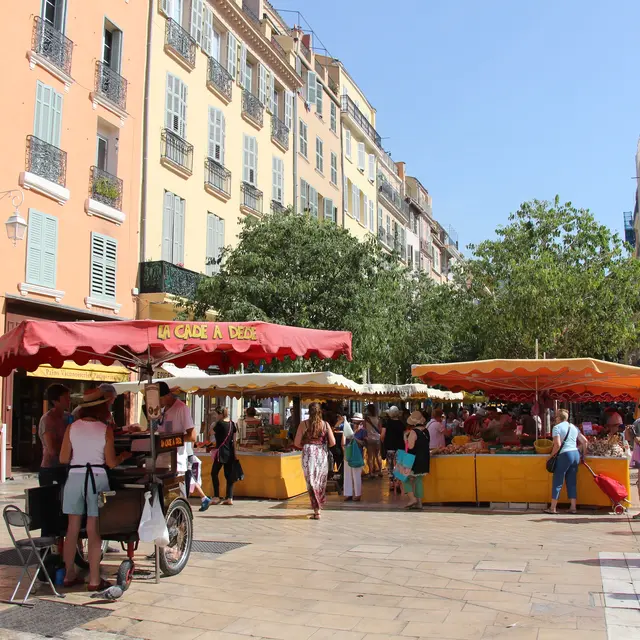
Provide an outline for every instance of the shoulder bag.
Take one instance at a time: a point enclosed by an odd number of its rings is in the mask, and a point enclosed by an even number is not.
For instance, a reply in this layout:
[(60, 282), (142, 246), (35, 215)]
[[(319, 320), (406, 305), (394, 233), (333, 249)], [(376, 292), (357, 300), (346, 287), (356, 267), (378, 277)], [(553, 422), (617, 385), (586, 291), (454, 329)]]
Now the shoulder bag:
[(546, 461), (546, 468), (549, 473), (554, 473), (556, 467), (558, 455), (560, 454), (567, 440), (569, 434), (573, 425), (569, 424), (568, 430), (566, 435), (562, 443), (560, 448), (557, 453)]

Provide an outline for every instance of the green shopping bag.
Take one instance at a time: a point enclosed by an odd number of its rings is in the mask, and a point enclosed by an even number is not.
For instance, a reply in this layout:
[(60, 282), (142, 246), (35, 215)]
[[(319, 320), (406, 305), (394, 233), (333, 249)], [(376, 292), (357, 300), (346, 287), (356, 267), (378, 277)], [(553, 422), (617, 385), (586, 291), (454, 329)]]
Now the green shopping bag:
[(346, 446), (345, 451), (345, 455), (347, 462), (348, 466), (352, 468), (360, 468), (364, 466), (364, 460), (362, 452), (360, 447), (357, 443), (355, 439), (352, 439), (350, 443)]
[(396, 453), (396, 464), (394, 470), (394, 476), (403, 482), (406, 481), (411, 472), (411, 470), (415, 460), (415, 455), (410, 454), (403, 450), (398, 450)]

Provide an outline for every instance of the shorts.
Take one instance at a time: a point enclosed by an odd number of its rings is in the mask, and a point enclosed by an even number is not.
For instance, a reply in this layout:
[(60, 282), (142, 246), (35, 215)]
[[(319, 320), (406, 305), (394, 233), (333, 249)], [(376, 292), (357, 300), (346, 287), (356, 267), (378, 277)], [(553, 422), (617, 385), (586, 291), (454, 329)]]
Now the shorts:
[(73, 472), (69, 473), (64, 489), (63, 498), (63, 513), (70, 515), (86, 515), (92, 517), (98, 517), (98, 493), (110, 490), (107, 473), (94, 472), (96, 493), (93, 493), (93, 488), (90, 477), (87, 481), (87, 488), (88, 495), (85, 502), (85, 480), (86, 472), (79, 473)]

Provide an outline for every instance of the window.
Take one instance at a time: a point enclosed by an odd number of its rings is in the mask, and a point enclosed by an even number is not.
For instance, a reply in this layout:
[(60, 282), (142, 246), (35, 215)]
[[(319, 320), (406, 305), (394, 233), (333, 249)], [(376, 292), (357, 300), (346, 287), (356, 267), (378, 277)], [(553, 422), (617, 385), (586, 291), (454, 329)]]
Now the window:
[(330, 128), (332, 132), (337, 133), (337, 108), (335, 103), (332, 100), (330, 103)]
[(358, 169), (364, 172), (365, 168), (365, 161), (366, 155), (365, 150), (365, 146), (363, 142), (358, 142)]
[[(259, 70), (258, 95), (258, 98), (260, 102), (268, 107), (267, 100), (267, 70), (262, 64), (258, 64)], [(251, 85), (249, 82), (248, 89), (250, 90)]]
[(307, 129), (307, 125), (301, 119), (299, 123), (300, 128), (300, 132), (299, 136), (300, 140), (300, 152), (303, 157), (308, 158), (308, 152)]
[(100, 170), (104, 171), (108, 171), (108, 139), (99, 135), (97, 137), (97, 150), (96, 165)]
[(375, 210), (374, 201), (370, 199), (369, 204), (369, 228), (371, 232), (375, 232)]
[(310, 215), (318, 219), (318, 194), (316, 189), (309, 185), (308, 188), (309, 191), (308, 204)]
[(219, 109), (213, 107), (209, 107), (208, 136), (208, 157), (214, 160), (224, 166), (225, 129), (225, 118), (223, 112)]
[(349, 159), (353, 158), (352, 157), (352, 146), (351, 133), (349, 129), (345, 129), (345, 156)]
[(309, 186), (305, 180), (301, 179), (300, 184), (301, 184), (300, 191), (300, 213), (305, 213), (308, 209), (308, 194)]
[(186, 201), (173, 193), (165, 191), (164, 200), (162, 249), (161, 254), (162, 260), (176, 264), (184, 264), (184, 239), (185, 217), (185, 209)]
[(180, 24), (182, 24), (182, 18), (183, 0), (162, 0), (162, 8), (165, 14)]
[(391, 222), (390, 217), (391, 216), (387, 215), (386, 220), (386, 226), (387, 242), (389, 243), (391, 240)]
[(441, 255), (439, 250), (432, 244), (433, 267), (434, 271), (440, 274), (441, 268)]
[(363, 193), (363, 201), (362, 216), (363, 216), (365, 228), (366, 227), (368, 226), (368, 216), (369, 200), (367, 195)]
[(307, 84), (306, 88), (307, 92), (307, 96), (306, 97), (307, 101), (310, 105), (316, 102), (317, 92), (317, 84), (316, 73), (312, 71), (307, 71)]
[(30, 208), (28, 221), (26, 276), (26, 283), (38, 285), (54, 289), (56, 284), (57, 241), (58, 223), (57, 217), (51, 216)]
[(377, 216), (377, 220), (378, 230), (379, 232), (384, 230), (383, 225), (383, 210), (381, 205), (378, 205)]
[(202, 47), (203, 27), (203, 15), (204, 11), (203, 0), (191, 0), (191, 12), (190, 29), (191, 37)]
[(282, 158), (273, 155), (272, 164), (272, 199), (284, 205), (284, 163)]
[[(279, 93), (274, 87), (272, 91), (271, 106), (271, 113), (277, 117), (280, 117), (280, 112), (279, 108), (280, 98)], [(274, 78), (271, 74), (272, 86)]]
[(220, 34), (214, 30), (213, 23), (213, 11), (208, 2), (204, 2), (203, 24), (202, 43), (202, 48), (205, 53), (218, 61), (220, 60)]
[(319, 80), (317, 81), (316, 90), (316, 111), (319, 116), (322, 117), (323, 109), (323, 87)]
[[(243, 82), (244, 82), (243, 86), (247, 91), (252, 92), (253, 82), (253, 73), (254, 69), (252, 64), (246, 62), (244, 66), (244, 78)], [(246, 51), (246, 49), (243, 44), (243, 51)]]
[(256, 138), (245, 134), (243, 137), (243, 181), (257, 187), (257, 154), (258, 150)]
[(334, 208), (333, 200), (328, 198), (324, 198), (324, 219), (331, 221), (335, 223), (337, 222), (336, 217), (336, 212)]
[(292, 126), (293, 110), (293, 94), (291, 91), (287, 91), (285, 97), (285, 105), (284, 122), (286, 127), (291, 130)]
[(337, 170), (337, 154), (331, 151), (331, 166), (330, 179), (331, 183), (337, 186), (338, 173)]
[(118, 73), (120, 72), (121, 62), (122, 32), (115, 26), (109, 20), (105, 19), (103, 34), (103, 50), (102, 61), (105, 65)]
[(56, 147), (60, 146), (62, 99), (62, 94), (56, 92), (53, 88), (37, 80), (36, 87), (36, 101), (34, 123), (34, 136)]
[(90, 297), (106, 300), (115, 300), (116, 294), (117, 252), (117, 240), (113, 238), (97, 233), (91, 232), (91, 257), (90, 280)]
[(223, 219), (214, 214), (209, 212), (207, 216), (206, 258), (206, 275), (211, 276), (220, 271), (220, 262), (222, 251), (224, 247), (224, 231), (225, 225)]
[(233, 79), (236, 79), (237, 75), (237, 40), (231, 32), (227, 32), (227, 70)]
[(323, 143), (322, 138), (316, 137), (316, 169), (322, 173), (324, 172), (323, 148)]
[[(50, 24), (57, 30), (64, 33), (65, 27), (65, 0), (43, 0), (42, 7), (42, 17), (46, 23)], [(163, 0), (163, 2), (167, 2), (169, 0)]]
[(369, 154), (368, 159), (368, 178), (371, 183), (375, 182), (375, 157), (373, 154)]
[(272, 114), (278, 117), (277, 103), (277, 94), (275, 90), (275, 79), (273, 74), (267, 71), (267, 110)]
[(360, 192), (356, 185), (352, 183), (352, 212), (353, 216), (356, 220), (360, 221)]
[(166, 109), (166, 127), (181, 137), (186, 138), (186, 120), (187, 86), (178, 78), (171, 74), (167, 74)]
[(349, 212), (349, 182), (347, 177), (345, 174), (343, 182), (343, 207), (344, 211)]

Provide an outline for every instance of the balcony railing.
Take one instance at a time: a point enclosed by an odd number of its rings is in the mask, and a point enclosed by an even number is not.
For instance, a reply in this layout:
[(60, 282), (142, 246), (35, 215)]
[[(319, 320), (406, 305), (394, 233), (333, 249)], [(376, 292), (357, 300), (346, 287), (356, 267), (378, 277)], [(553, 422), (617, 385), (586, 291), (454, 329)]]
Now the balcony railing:
[(165, 36), (165, 46), (170, 48), (186, 62), (190, 67), (195, 68), (197, 43), (190, 35), (187, 31), (182, 28), (175, 20), (168, 18), (166, 23)]
[(242, 105), (242, 113), (262, 128), (263, 122), (264, 106), (256, 96), (254, 96), (249, 90), (243, 90)]
[(341, 101), (341, 111), (351, 116), (364, 132), (372, 141), (376, 146), (382, 149), (382, 141), (381, 137), (365, 116), (354, 103), (348, 95), (343, 95)]
[(430, 255), (431, 251), (430, 250), (430, 246), (429, 242), (421, 238), (420, 243), (420, 251), (425, 254)]
[(285, 213), (286, 209), (283, 204), (276, 200), (272, 200), (271, 203), (271, 212), (275, 214), (280, 214)]
[(289, 128), (280, 120), (276, 116), (272, 116), (271, 125), (271, 134), (272, 140), (276, 141), (281, 146), (288, 151), (289, 145)]
[(61, 186), (66, 188), (67, 153), (59, 148), (31, 135), (27, 135), (26, 163), (26, 170)]
[(241, 199), (242, 205), (258, 215), (262, 215), (263, 211), (263, 192), (259, 190), (249, 183), (243, 182), (241, 186)]
[(225, 97), (230, 101), (232, 97), (233, 78), (225, 68), (216, 60), (212, 57), (209, 57), (208, 62), (208, 68), (207, 83), (216, 89)]
[(231, 172), (212, 158), (209, 157), (205, 159), (205, 185), (210, 187), (230, 197)]
[(120, 211), (122, 211), (123, 180), (95, 166), (91, 166), (90, 198)]
[(286, 59), (287, 57), (286, 53), (284, 49), (272, 34), (271, 41), (272, 45), (277, 52), (284, 58)]
[(378, 176), (378, 188), (381, 195), (392, 205), (399, 211), (403, 212), (402, 206), (403, 200), (398, 192), (386, 179), (383, 174), (379, 173)]
[(311, 60), (311, 56), (310, 49), (301, 41), (300, 40), (299, 47), (300, 45), (300, 50), (304, 57), (310, 62)]
[(199, 284), (202, 279), (203, 275), (163, 260), (139, 263), (139, 287), (140, 293), (165, 293), (185, 298), (194, 299)]
[(260, 18), (256, 15), (254, 11), (249, 7), (247, 3), (243, 1), (242, 5), (242, 9), (248, 19), (260, 30), (261, 26)]
[(168, 160), (178, 166), (191, 175), (193, 167), (193, 145), (186, 141), (174, 132), (169, 129), (163, 129), (161, 136), (161, 157)]
[(127, 80), (103, 62), (97, 60), (96, 67), (95, 88), (97, 93), (105, 98), (122, 110), (126, 110), (127, 84)]
[(32, 50), (46, 59), (66, 74), (70, 76), (72, 58), (73, 42), (68, 38), (40, 17), (36, 16), (34, 20), (34, 27), (32, 37)]

